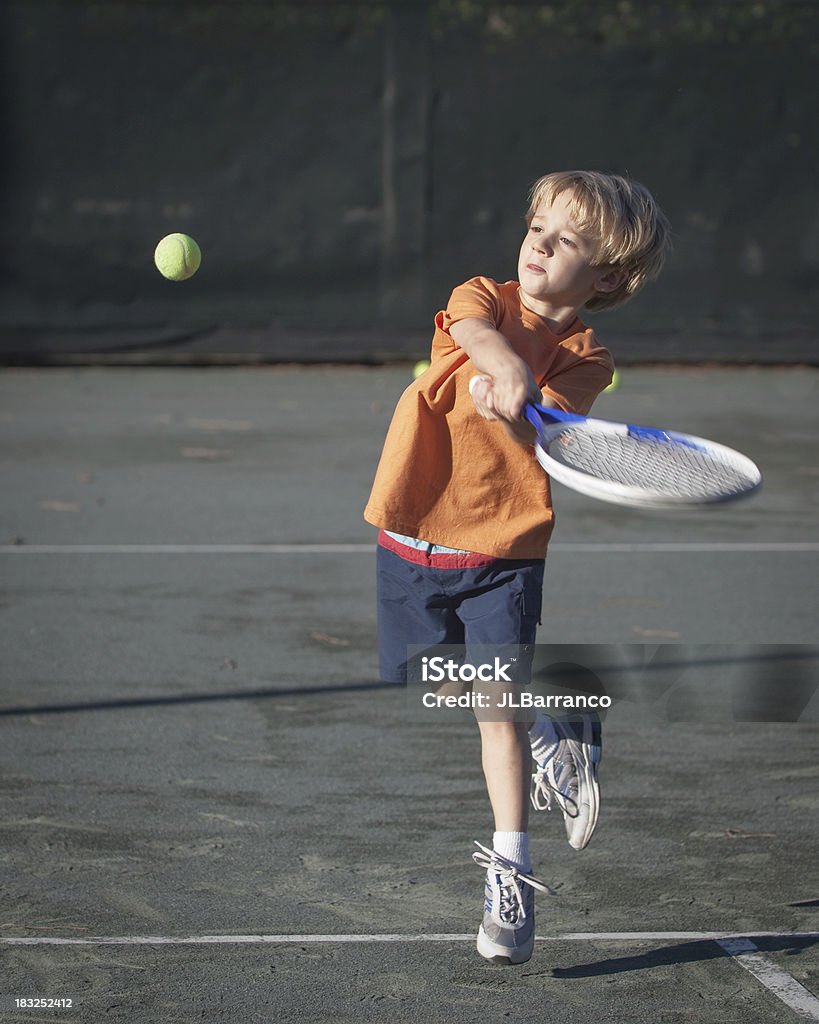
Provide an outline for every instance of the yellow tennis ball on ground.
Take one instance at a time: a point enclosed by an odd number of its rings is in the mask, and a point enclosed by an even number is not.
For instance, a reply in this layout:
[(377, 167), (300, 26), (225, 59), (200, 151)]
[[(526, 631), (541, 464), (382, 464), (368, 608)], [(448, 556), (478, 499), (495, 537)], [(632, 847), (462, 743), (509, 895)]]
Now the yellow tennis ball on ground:
[(199, 268), (201, 263), (201, 250), (194, 239), (184, 233), (174, 233), (166, 236), (160, 240), (155, 249), (154, 260), (156, 267), (165, 278), (174, 281), (180, 281), (185, 280), (193, 276)]
[(414, 365), (412, 373), (415, 380), (430, 367), (430, 360), (421, 360)]
[(619, 371), (615, 369), (613, 373), (612, 379), (609, 385), (604, 389), (604, 393), (607, 392), (613, 391), (619, 387), (620, 381), (620, 376)]

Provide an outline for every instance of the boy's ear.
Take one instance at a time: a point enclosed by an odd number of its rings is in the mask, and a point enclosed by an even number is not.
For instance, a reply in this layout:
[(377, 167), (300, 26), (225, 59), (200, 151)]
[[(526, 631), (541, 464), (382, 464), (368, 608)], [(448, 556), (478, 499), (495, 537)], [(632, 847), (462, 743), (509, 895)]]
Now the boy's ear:
[(627, 275), (625, 270), (621, 268), (612, 268), (608, 271), (599, 277), (595, 283), (595, 289), (601, 293), (610, 293), (616, 290), (625, 280)]

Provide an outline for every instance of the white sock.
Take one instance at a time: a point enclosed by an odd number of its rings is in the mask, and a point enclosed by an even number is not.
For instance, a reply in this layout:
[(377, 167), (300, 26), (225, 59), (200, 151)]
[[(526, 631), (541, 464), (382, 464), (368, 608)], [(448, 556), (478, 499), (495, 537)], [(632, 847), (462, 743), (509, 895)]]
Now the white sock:
[(502, 856), (514, 864), (521, 870), (528, 873), (532, 870), (529, 848), (529, 837), (528, 832), (505, 832), (501, 831), (493, 833), (493, 849)]

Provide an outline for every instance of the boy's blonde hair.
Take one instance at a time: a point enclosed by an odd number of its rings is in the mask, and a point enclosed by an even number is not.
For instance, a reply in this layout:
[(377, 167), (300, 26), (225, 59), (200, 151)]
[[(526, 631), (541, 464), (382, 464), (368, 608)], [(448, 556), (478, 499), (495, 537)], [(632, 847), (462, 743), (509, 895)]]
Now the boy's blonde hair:
[(539, 179), (532, 187), (526, 221), (528, 227), (541, 204), (550, 205), (559, 194), (568, 191), (572, 194), (571, 209), (572, 217), (579, 231), (597, 246), (592, 262), (594, 266), (612, 265), (625, 271), (625, 279), (613, 292), (598, 294), (585, 304), (590, 311), (608, 308), (624, 303), (639, 291), (647, 281), (657, 277), (671, 247), (670, 224), (645, 186), (621, 176), (591, 171), (568, 171), (549, 174)]

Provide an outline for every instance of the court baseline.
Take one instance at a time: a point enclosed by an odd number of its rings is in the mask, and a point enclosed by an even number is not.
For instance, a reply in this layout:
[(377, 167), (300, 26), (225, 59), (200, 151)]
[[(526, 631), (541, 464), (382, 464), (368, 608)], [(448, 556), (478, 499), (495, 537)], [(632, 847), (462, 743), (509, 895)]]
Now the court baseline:
[[(819, 1000), (795, 979), (761, 954), (752, 939), (778, 938), (790, 940), (819, 940), (819, 932), (755, 932), (751, 937), (746, 933), (694, 932), (633, 932), (567, 933), (550, 936), (536, 936), (537, 942), (574, 942), (715, 941), (723, 951), (801, 1019), (819, 1023)], [(376, 933), (372, 934), (290, 934), (154, 936), (96, 936), (76, 937), (38, 936), (0, 937), (0, 946), (131, 946), (285, 944), (414, 943), (438, 942), (443, 943), (474, 942), (473, 933), (440, 933), (424, 934)]]

